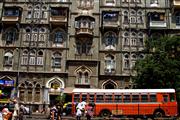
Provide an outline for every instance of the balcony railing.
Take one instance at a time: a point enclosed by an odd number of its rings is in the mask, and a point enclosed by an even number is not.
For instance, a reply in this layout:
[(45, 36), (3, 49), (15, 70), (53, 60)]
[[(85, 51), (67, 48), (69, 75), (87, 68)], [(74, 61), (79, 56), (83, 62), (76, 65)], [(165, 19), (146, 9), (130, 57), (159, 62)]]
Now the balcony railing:
[(93, 29), (87, 28), (78, 28), (77, 30), (76, 28), (76, 33), (77, 35), (84, 34), (93, 35)]
[(103, 21), (103, 27), (118, 27), (119, 26), (119, 22), (113, 21)]
[(50, 22), (67, 22), (67, 17), (65, 16), (51, 16), (50, 18)]
[(17, 16), (3, 16), (2, 19), (2, 21), (8, 21), (12, 22), (15, 21), (19, 21), (19, 17)]
[(150, 21), (150, 27), (158, 27), (162, 28), (163, 27), (167, 27), (167, 23), (164, 21)]

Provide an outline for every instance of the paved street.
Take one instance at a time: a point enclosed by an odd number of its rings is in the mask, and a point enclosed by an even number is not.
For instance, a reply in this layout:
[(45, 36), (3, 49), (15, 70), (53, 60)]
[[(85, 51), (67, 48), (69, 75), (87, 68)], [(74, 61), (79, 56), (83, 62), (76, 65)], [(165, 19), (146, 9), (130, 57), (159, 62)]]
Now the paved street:
[[(47, 115), (34, 115), (30, 116), (26, 115), (28, 116), (23, 116), (25, 117), (24, 120), (48, 120)], [(94, 117), (96, 118), (92, 118), (92, 120), (136, 120), (132, 118), (115, 118), (117, 117), (110, 118), (106, 118)], [(76, 118), (71, 116), (62, 116), (62, 120), (76, 120)], [(180, 117), (179, 119), (171, 118), (162, 118), (160, 119), (154, 119), (157, 120), (180, 120)], [(153, 120), (149, 118), (147, 119), (135, 119), (138, 120)], [(84, 117), (80, 120), (86, 120), (86, 118)]]

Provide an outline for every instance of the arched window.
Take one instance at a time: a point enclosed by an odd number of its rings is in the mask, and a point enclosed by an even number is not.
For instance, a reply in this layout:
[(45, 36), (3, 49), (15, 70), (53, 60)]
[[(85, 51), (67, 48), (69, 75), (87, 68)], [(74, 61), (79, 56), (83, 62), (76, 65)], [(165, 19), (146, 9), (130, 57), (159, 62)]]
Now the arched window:
[(176, 25), (180, 26), (180, 12), (177, 12), (175, 15), (176, 21)]
[(75, 51), (76, 49), (76, 54), (79, 55), (85, 54), (86, 55), (92, 55), (93, 51), (92, 50), (92, 41), (78, 41), (77, 39), (76, 43), (76, 47)]
[(78, 74), (78, 84), (81, 84), (82, 83), (83, 73), (80, 71)]
[(33, 49), (32, 51), (31, 49), (29, 59), (29, 64), (31, 65), (35, 65), (35, 62), (36, 58), (35, 60), (36, 53)]
[(43, 52), (42, 51), (38, 51), (37, 58), (37, 65), (43, 65)]
[(25, 39), (25, 41), (30, 41), (31, 39), (31, 29), (30, 28), (26, 28)]
[(115, 69), (115, 61), (114, 56), (113, 56), (109, 54), (109, 56), (108, 54), (105, 58), (105, 72), (108, 73), (112, 73)]
[(30, 18), (28, 19), (32, 18), (32, 6), (29, 6), (28, 9), (26, 18)]
[(123, 36), (123, 45), (125, 46), (129, 46), (129, 33), (127, 32), (125, 32)]
[(33, 32), (32, 41), (36, 42), (37, 40), (38, 42), (38, 28), (34, 28), (32, 32)]
[(131, 46), (136, 46), (137, 38), (136, 39), (136, 34), (137, 33), (133, 32), (131, 34)]
[(83, 66), (79, 68), (76, 72), (77, 79), (76, 84), (80, 84), (85, 85), (90, 84), (90, 71), (84, 66)]
[(52, 67), (57, 68), (61, 68), (61, 63), (62, 57), (61, 53), (55, 52), (52, 57)]
[(105, 32), (104, 38), (106, 49), (115, 49), (115, 46), (117, 42), (117, 37), (116, 33), (112, 32), (107, 32), (106, 34)]
[(124, 58), (124, 69), (129, 69), (130, 67), (130, 63), (129, 58), (130, 60), (129, 55), (130, 54), (125, 54), (123, 60)]
[(31, 84), (30, 83), (27, 87), (27, 100), (28, 102), (32, 102), (32, 98), (33, 90), (33, 85)]
[(136, 13), (133, 9), (130, 13), (130, 22), (132, 23), (136, 23)]
[(20, 101), (24, 101), (25, 99), (25, 90), (26, 92), (25, 84), (23, 82), (19, 87), (19, 97)]
[(24, 51), (23, 51), (21, 63), (23, 65), (27, 65), (28, 63), (28, 51), (26, 50)]
[(4, 65), (12, 65), (13, 55), (13, 53), (9, 51), (5, 53), (4, 56)]
[(53, 38), (52, 36), (53, 42), (53, 46), (59, 47), (63, 47), (66, 37), (66, 34), (64, 30), (55, 30), (53, 33)]
[(132, 54), (131, 57), (131, 63), (132, 63), (131, 67), (132, 69), (135, 65), (137, 58), (136, 54)]
[(40, 18), (40, 8), (41, 7), (37, 6), (35, 8), (34, 14), (34, 18)]
[(60, 45), (63, 41), (63, 35), (61, 34), (64, 34), (60, 31), (56, 31), (58, 32), (55, 32), (55, 37), (54, 42), (56, 43), (60, 43)]
[(41, 95), (40, 92), (41, 88), (39, 84), (36, 84), (35, 88), (34, 101), (35, 102), (40, 102)]
[(85, 79), (85, 83), (88, 83), (89, 81), (89, 75), (88, 74), (90, 73), (86, 72), (84, 74)]
[(129, 12), (128, 11), (124, 11), (123, 16), (124, 14), (124, 19), (123, 23), (128, 24), (129, 22), (129, 14), (128, 16)]
[(40, 38), (39, 41), (45, 41), (45, 39), (46, 29), (44, 28), (40, 28), (39, 37)]
[(143, 45), (144, 47), (144, 36), (142, 32), (138, 33), (138, 42), (139, 44), (138, 45), (142, 47)]
[(8, 29), (7, 29), (3, 35), (4, 38), (5, 36), (5, 45), (10, 45), (14, 44), (15, 40), (17, 40), (18, 36), (17, 31), (15, 28), (10, 28)]
[(48, 11), (46, 6), (43, 6), (42, 9), (43, 10), (42, 13), (42, 18), (43, 18), (47, 19), (47, 15)]
[(143, 22), (143, 15), (142, 11), (138, 11), (137, 16), (137, 23), (138, 23), (142, 24)]

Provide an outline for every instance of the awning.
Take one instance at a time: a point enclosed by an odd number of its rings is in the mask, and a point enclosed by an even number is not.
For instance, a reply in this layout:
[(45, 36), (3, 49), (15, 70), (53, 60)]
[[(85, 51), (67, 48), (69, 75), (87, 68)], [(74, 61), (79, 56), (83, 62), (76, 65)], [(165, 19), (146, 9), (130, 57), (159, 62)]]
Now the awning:
[(64, 93), (72, 93), (72, 92), (74, 88), (75, 87), (68, 87), (64, 88), (63, 94)]

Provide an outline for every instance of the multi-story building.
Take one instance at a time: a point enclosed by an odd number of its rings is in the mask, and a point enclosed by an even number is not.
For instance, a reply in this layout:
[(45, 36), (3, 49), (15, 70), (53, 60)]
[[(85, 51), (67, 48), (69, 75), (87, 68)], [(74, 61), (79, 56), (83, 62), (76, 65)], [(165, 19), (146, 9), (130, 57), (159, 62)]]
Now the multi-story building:
[(145, 41), (151, 37), (159, 37), (168, 34), (179, 34), (180, 24), (180, 4), (179, 0), (1, 0), (0, 5), (0, 16), (1, 20), (0, 39), (0, 63), (0, 81), (1, 93), (6, 98), (12, 97), (16, 92), (13, 88), (17, 88), (17, 93), (19, 100), (25, 104), (31, 104), (34, 111), (41, 108), (43, 103), (50, 104), (61, 93), (67, 93), (71, 92), (71, 88), (91, 88), (114, 89), (124, 89), (133, 88), (135, 85), (131, 78), (135, 75), (133, 68), (135, 62), (139, 59), (143, 59), (145, 55), (143, 51), (145, 47)]

